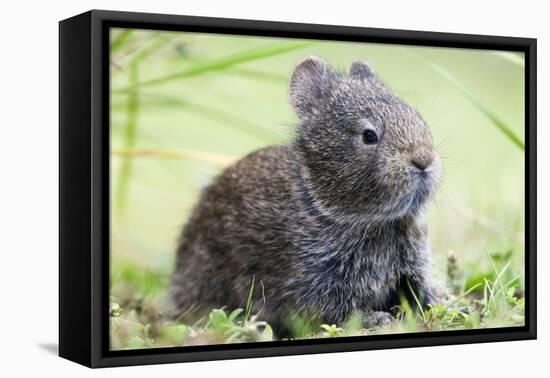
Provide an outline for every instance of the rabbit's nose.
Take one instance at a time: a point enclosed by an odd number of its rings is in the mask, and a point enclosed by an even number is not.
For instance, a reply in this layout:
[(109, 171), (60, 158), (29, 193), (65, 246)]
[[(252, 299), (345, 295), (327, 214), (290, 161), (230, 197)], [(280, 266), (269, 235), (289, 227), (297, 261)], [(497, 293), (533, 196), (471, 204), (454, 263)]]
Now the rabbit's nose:
[(415, 155), (411, 161), (411, 162), (415, 167), (421, 171), (425, 171), (431, 164), (433, 161), (433, 155), (429, 150), (425, 149), (424, 149), (415, 154)]

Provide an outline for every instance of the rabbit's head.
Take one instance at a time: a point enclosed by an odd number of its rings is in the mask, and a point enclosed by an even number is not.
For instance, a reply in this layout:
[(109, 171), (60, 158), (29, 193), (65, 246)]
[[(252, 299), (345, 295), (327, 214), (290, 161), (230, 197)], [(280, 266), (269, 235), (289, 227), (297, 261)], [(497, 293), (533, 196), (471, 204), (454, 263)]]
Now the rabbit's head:
[(315, 57), (309, 57), (298, 63), (290, 79), (290, 100), (300, 120), (295, 143), (300, 154), (305, 182), (312, 193), (314, 200), (328, 211), (346, 215), (369, 215), (371, 219), (390, 220), (418, 213), (434, 191), (441, 177), (441, 161), (433, 145), (430, 130), (418, 112), (393, 93), (373, 72), (365, 62), (356, 62), (352, 64), (349, 75), (337, 73), (324, 61)]

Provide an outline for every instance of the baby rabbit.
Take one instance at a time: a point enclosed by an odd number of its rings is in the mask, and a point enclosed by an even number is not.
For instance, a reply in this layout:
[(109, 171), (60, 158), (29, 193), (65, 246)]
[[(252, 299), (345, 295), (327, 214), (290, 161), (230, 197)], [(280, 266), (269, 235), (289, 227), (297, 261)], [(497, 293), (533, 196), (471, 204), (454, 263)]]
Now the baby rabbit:
[(270, 323), (279, 337), (289, 335), (291, 318), (314, 319), (324, 323), (340, 325), (353, 314), (361, 314), (367, 327), (391, 320), (390, 310), (405, 296), (411, 306), (416, 305), (411, 288), (424, 306), (439, 300), (430, 269), (431, 253), (423, 213), (441, 177), (441, 161), (433, 146), (430, 130), (419, 114), (390, 90), (364, 62), (353, 62), (349, 75), (337, 73), (325, 61), (311, 56), (298, 63), (291, 77), (289, 87), (290, 101), (300, 120), (295, 139), (288, 145), (271, 146), (252, 153), (225, 170), (204, 191), (181, 235), (171, 290), (174, 317), (203, 315), (211, 309), (225, 307), (230, 310), (244, 306), (254, 277), (256, 283), (253, 300), (253, 311), (261, 310), (260, 318)]

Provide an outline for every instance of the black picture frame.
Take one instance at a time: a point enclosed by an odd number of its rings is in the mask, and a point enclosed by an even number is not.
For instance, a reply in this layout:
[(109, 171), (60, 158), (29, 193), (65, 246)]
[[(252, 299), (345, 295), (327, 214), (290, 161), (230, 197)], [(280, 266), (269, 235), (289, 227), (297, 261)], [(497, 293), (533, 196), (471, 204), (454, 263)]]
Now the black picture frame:
[[(536, 39), (479, 35), (457, 34), (275, 22), (93, 10), (59, 22), (59, 169), (59, 204), (59, 356), (90, 367), (100, 367), (287, 355), (334, 352), (532, 339), (536, 338), (536, 73)], [(525, 267), (526, 311), (525, 326), (517, 327), (308, 340), (279, 341), (259, 343), (196, 346), (118, 351), (109, 351), (108, 315), (109, 279), (109, 93), (108, 31), (109, 27), (121, 27), (243, 35), (299, 38), (477, 49), (517, 51), (525, 53), (525, 172), (526, 214)]]

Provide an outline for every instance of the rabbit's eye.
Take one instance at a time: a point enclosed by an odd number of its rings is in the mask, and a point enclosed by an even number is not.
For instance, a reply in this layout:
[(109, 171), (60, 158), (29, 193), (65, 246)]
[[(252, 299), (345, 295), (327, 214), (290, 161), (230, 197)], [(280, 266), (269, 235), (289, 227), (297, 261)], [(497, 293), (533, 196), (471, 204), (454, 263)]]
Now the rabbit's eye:
[(363, 132), (363, 142), (366, 144), (374, 144), (378, 142), (378, 137), (375, 131), (371, 130), (372, 129), (368, 129)]

